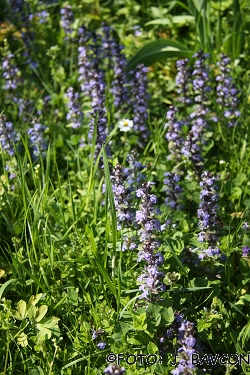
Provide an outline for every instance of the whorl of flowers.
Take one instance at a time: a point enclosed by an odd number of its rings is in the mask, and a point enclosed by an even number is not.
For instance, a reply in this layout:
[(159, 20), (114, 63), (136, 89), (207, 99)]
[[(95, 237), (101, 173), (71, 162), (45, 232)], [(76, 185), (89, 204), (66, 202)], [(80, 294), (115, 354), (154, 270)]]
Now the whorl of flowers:
[[(147, 72), (150, 70), (142, 64), (137, 66), (135, 71), (131, 72), (133, 76), (130, 82), (131, 92), (131, 102), (133, 109), (133, 113), (134, 129), (140, 133), (140, 137), (144, 140), (148, 138), (149, 132), (147, 126), (148, 115), (147, 112), (148, 107), (149, 95), (147, 91), (148, 82), (147, 77)], [(140, 146), (144, 145), (140, 142)]]
[(2, 75), (5, 80), (4, 90), (15, 90), (18, 86), (20, 82), (20, 75), (21, 75), (20, 71), (13, 61), (14, 55), (8, 51), (4, 51), (6, 52), (3, 57), (2, 60)]
[(203, 133), (207, 126), (206, 116), (208, 112), (207, 99), (207, 95), (206, 93), (211, 91), (211, 87), (208, 85), (209, 79), (209, 67), (205, 63), (205, 61), (209, 55), (204, 53), (200, 50), (194, 55), (197, 59), (194, 65), (193, 76), (193, 88), (195, 96), (194, 100), (197, 104), (195, 111), (190, 115), (192, 122), (192, 129), (193, 136), (195, 143), (203, 142)]
[(218, 199), (217, 188), (214, 183), (215, 179), (210, 173), (204, 172), (201, 176), (200, 188), (202, 188), (200, 196), (200, 202), (198, 212), (198, 217), (199, 221), (198, 224), (201, 231), (198, 235), (198, 241), (207, 243), (208, 247), (207, 249), (202, 251), (199, 255), (200, 259), (213, 257), (222, 254), (217, 246), (218, 237), (217, 236), (218, 225), (217, 220), (218, 208), (219, 210)]
[(180, 95), (178, 99), (180, 102), (188, 104), (192, 103), (192, 101), (189, 97), (189, 86), (190, 72), (188, 66), (187, 68), (188, 63), (188, 59), (181, 59), (183, 60), (178, 60), (176, 63), (177, 70), (176, 81), (177, 93)]
[(164, 173), (165, 179), (164, 178), (164, 183), (166, 186), (164, 190), (166, 191), (165, 205), (173, 209), (181, 209), (182, 207), (179, 202), (180, 200), (180, 194), (182, 191), (182, 189), (178, 183), (179, 179), (180, 181), (180, 176), (174, 173), (168, 172)]
[(166, 139), (168, 140), (169, 144), (168, 146), (170, 154), (167, 159), (174, 159), (178, 160), (182, 158), (181, 157), (179, 153), (183, 140), (181, 135), (181, 131), (183, 123), (177, 120), (176, 117), (177, 110), (174, 106), (170, 106), (170, 107), (166, 114), (167, 122), (165, 125), (165, 129), (167, 130), (166, 135)]
[(230, 59), (226, 55), (222, 54), (221, 57), (221, 62), (217, 62), (217, 66), (219, 67), (219, 75), (215, 78), (218, 83), (216, 89), (217, 97), (216, 101), (221, 107), (224, 113), (224, 117), (228, 120), (228, 127), (234, 127), (237, 119), (240, 115), (240, 111), (237, 110), (238, 104), (238, 99), (237, 95), (239, 92), (235, 87), (233, 83), (233, 79), (230, 75), (230, 67), (229, 69)]
[(32, 127), (26, 132), (29, 136), (30, 144), (32, 148), (33, 152), (33, 157), (37, 159), (40, 155), (44, 156), (44, 152), (47, 148), (47, 143), (45, 139), (44, 138), (44, 132), (48, 129), (47, 127), (36, 122), (35, 118), (33, 121), (32, 119)]
[(36, 12), (34, 15), (34, 19), (36, 17), (38, 17), (39, 21), (40, 24), (44, 24), (48, 22), (48, 17), (51, 15), (45, 10), (41, 10), (40, 12)]
[(73, 91), (75, 90), (71, 87), (70, 87), (65, 95), (67, 102), (66, 104), (68, 109), (68, 112), (66, 117), (74, 129), (81, 127), (82, 117), (83, 119), (83, 114), (80, 107), (79, 100), (79, 93)]
[[(90, 119), (89, 126), (90, 126), (89, 137), (89, 141), (92, 142), (95, 124), (96, 126), (96, 134), (95, 155), (96, 158), (101, 150), (102, 146), (105, 142), (107, 137), (107, 120), (105, 90), (106, 89), (105, 74), (101, 66), (101, 44), (100, 35), (94, 33), (92, 40), (92, 42), (89, 46), (92, 52), (90, 59), (91, 63), (90, 70), (88, 74), (89, 82), (89, 90), (91, 99), (92, 111), (88, 115)], [(109, 147), (107, 145), (106, 150), (109, 157), (111, 156)]]
[(111, 91), (113, 95), (114, 101), (114, 105), (115, 107), (120, 109), (128, 104), (129, 98), (128, 87), (128, 83), (126, 71), (127, 60), (125, 56), (122, 51), (123, 50), (123, 46), (122, 46), (117, 43), (116, 44), (113, 51), (114, 73), (114, 77), (111, 84)]
[(18, 140), (19, 138), (17, 134), (14, 129), (12, 122), (8, 122), (4, 114), (0, 114), (0, 141), (2, 149), (2, 150), (7, 152), (10, 156), (14, 155), (15, 149), (14, 150), (14, 145)]
[(187, 137), (186, 141), (185, 141), (181, 151), (182, 151), (183, 156), (187, 157), (191, 162), (197, 172), (199, 172), (201, 168), (203, 165), (203, 159), (201, 153), (201, 144), (197, 141), (197, 137), (195, 136), (194, 135), (192, 130), (190, 130)]
[(126, 371), (124, 367), (121, 367), (115, 364), (109, 364), (109, 365), (104, 371), (105, 374), (110, 375), (121, 375)]
[(100, 328), (96, 329), (98, 330), (93, 330), (92, 328), (92, 340), (96, 342), (96, 346), (101, 350), (104, 350), (107, 344), (105, 343), (107, 342), (102, 341), (101, 336), (102, 336), (104, 332), (105, 331)]
[(161, 232), (161, 226), (159, 221), (154, 215), (159, 212), (153, 207), (157, 202), (157, 198), (154, 194), (150, 194), (151, 190), (152, 182), (144, 182), (141, 187), (136, 192), (136, 196), (142, 200), (138, 210), (136, 212), (136, 220), (139, 226), (141, 227), (138, 233), (142, 248), (138, 253), (138, 262), (143, 260), (147, 263), (142, 274), (137, 278), (140, 284), (139, 288), (142, 293), (139, 299), (143, 298), (151, 302), (159, 298), (159, 293), (165, 291), (166, 287), (161, 281), (165, 274), (157, 268), (165, 262), (163, 256), (160, 252), (154, 253), (154, 251), (160, 247), (160, 243), (157, 238), (157, 232)]
[(81, 91), (86, 95), (90, 95), (89, 79), (89, 74), (91, 67), (91, 62), (89, 48), (88, 43), (91, 37), (91, 33), (87, 31), (85, 27), (84, 26), (79, 29), (78, 33), (79, 37), (78, 58), (78, 71), (79, 75), (78, 80), (80, 84)]
[(60, 11), (61, 19), (61, 26), (64, 30), (66, 36), (65, 40), (67, 40), (69, 39), (72, 32), (72, 24), (74, 19), (74, 15), (72, 11), (72, 6), (70, 5), (66, 5), (62, 7)]
[(113, 28), (109, 26), (105, 23), (103, 23), (102, 26), (102, 35), (103, 33), (102, 40), (102, 51), (103, 59), (107, 59), (107, 68), (109, 71), (112, 67), (113, 63), (113, 59), (115, 55), (116, 51), (116, 46), (117, 44), (112, 34), (113, 30)]
[[(124, 172), (124, 170), (120, 164), (117, 164), (114, 169), (113, 173), (111, 176), (112, 187), (114, 196), (114, 201), (115, 205), (118, 224), (118, 229), (122, 229), (122, 225), (127, 227), (132, 225), (134, 217), (134, 213), (131, 205), (132, 197), (131, 192), (132, 194), (133, 189), (126, 181), (128, 177)], [(125, 182), (127, 186), (125, 188)]]
[(195, 367), (192, 363), (192, 355), (197, 351), (195, 350), (196, 344), (196, 340), (194, 336), (194, 323), (190, 322), (179, 315), (180, 320), (180, 326), (178, 329), (177, 340), (178, 338), (178, 343), (181, 347), (178, 350), (179, 355), (180, 359), (177, 367), (170, 372), (174, 375), (178, 375), (185, 374), (185, 375), (192, 374)]
[(211, 87), (208, 85), (209, 79), (209, 66), (205, 64), (206, 59), (210, 56), (209, 54), (205, 54), (202, 50), (200, 50), (192, 57), (196, 57), (196, 61), (194, 65), (194, 69), (192, 74), (193, 78), (192, 82), (195, 95), (196, 95), (194, 99), (196, 103), (203, 104), (207, 100), (207, 96), (206, 93), (211, 91)]
[(242, 256), (245, 257), (249, 256), (250, 254), (250, 247), (248, 246), (243, 246), (242, 249)]
[[(132, 204), (135, 196), (135, 192), (145, 178), (141, 171), (145, 166), (137, 160), (138, 156), (137, 151), (131, 151), (127, 159), (129, 163), (129, 168), (124, 168), (118, 163), (115, 167), (113, 172), (111, 175), (112, 188), (114, 196), (114, 201), (116, 210), (118, 225), (118, 229), (121, 229), (123, 225), (123, 227), (130, 227), (135, 224), (135, 213)], [(130, 244), (131, 248), (132, 250), (137, 246)], [(125, 242), (130, 243), (131, 239), (127, 238)]]

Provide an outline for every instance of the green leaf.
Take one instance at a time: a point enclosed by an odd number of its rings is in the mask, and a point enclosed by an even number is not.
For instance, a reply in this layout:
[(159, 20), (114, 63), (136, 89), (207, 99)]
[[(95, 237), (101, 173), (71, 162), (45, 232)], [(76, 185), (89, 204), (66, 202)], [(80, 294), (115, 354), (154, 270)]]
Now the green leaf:
[(232, 188), (230, 197), (229, 198), (230, 200), (239, 199), (242, 193), (242, 192), (241, 188), (237, 187), (233, 187), (235, 188)]
[(184, 24), (192, 22), (194, 22), (194, 17), (190, 15), (177, 15), (179, 16), (174, 16), (170, 19), (166, 18), (162, 18), (153, 20), (146, 23), (145, 26), (152, 25), (171, 25), (172, 23), (177, 24)]
[(241, 344), (242, 348), (245, 344), (246, 340), (249, 340), (250, 336), (250, 322), (248, 322), (243, 328), (239, 334), (237, 341), (238, 342), (240, 342), (241, 340), (242, 346)]
[(211, 327), (212, 326), (212, 322), (208, 322), (201, 320), (199, 320), (197, 324), (198, 333), (199, 332), (201, 332)]
[(157, 346), (158, 345), (156, 345), (151, 341), (147, 346), (148, 353), (151, 354), (155, 354), (159, 352), (159, 350)]
[(250, 207), (250, 199), (247, 199), (243, 201), (244, 205), (248, 207)]
[(150, 303), (147, 310), (150, 315), (152, 315), (153, 318), (157, 320), (161, 315), (160, 310), (161, 312), (162, 307), (156, 304)]
[(69, 303), (75, 306), (79, 305), (78, 304), (78, 291), (76, 290), (71, 290), (67, 293), (68, 301)]
[(17, 303), (17, 311), (15, 311), (13, 315), (14, 315), (14, 316), (17, 320), (21, 320), (25, 319), (27, 315), (26, 306), (27, 306), (25, 301), (21, 300)]
[(151, 65), (156, 62), (160, 61), (167, 58), (192, 58), (193, 52), (189, 50), (183, 45), (175, 41), (167, 39), (161, 39), (149, 43), (145, 46), (140, 49), (129, 62), (127, 68), (129, 71), (135, 68), (137, 65), (142, 63), (147, 66)]
[(60, 336), (60, 331), (58, 325), (58, 321), (61, 319), (54, 317), (50, 318), (48, 318), (43, 321), (44, 322), (38, 323), (37, 323), (36, 327), (44, 336), (47, 339), (51, 338), (52, 334), (57, 335), (55, 336)]
[(43, 293), (38, 293), (40, 294), (34, 295), (36, 296), (32, 295), (29, 300), (28, 307), (29, 305), (33, 305), (35, 306), (39, 301), (42, 297), (43, 295)]
[(40, 307), (38, 311), (37, 316), (35, 320), (38, 322), (42, 320), (46, 314), (48, 310), (48, 306), (47, 305), (44, 305), (40, 306)]
[(244, 173), (238, 173), (236, 177), (233, 181), (234, 185), (237, 186), (241, 186), (243, 183), (247, 178), (246, 174)]
[(134, 328), (137, 330), (141, 330), (145, 331), (147, 328), (146, 316), (146, 312), (139, 315), (135, 314), (133, 316)]
[(0, 291), (0, 301), (2, 298), (2, 296), (6, 288), (7, 289), (9, 288), (7, 287), (18, 279), (11, 279), (7, 281), (1, 286)]
[(36, 317), (38, 309), (37, 310), (36, 306), (32, 305), (27, 309), (27, 313), (30, 320), (34, 319)]
[(163, 307), (161, 311), (162, 320), (164, 320), (164, 324), (169, 324), (173, 322), (174, 320), (174, 315), (172, 307), (168, 307), (168, 308)]

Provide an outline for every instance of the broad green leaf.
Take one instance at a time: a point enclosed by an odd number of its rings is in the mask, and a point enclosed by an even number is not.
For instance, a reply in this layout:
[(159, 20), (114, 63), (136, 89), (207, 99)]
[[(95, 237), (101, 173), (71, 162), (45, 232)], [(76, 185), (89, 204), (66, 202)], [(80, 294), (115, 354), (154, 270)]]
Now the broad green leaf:
[(61, 335), (60, 334), (60, 330), (58, 326), (58, 321), (61, 319), (54, 317), (50, 318), (48, 318), (43, 321), (44, 322), (38, 323), (37, 323), (36, 327), (45, 337), (47, 339), (51, 338), (52, 333), (53, 334), (57, 336)]
[(40, 293), (34, 296), (33, 294), (30, 298), (29, 301), (30, 306), (31, 305), (34, 305), (35, 306), (42, 297), (43, 295), (43, 293)]
[(212, 322), (208, 322), (201, 320), (199, 320), (197, 324), (197, 326), (198, 332), (202, 332), (202, 331), (206, 330), (212, 326)]
[(162, 307), (156, 304), (150, 303), (147, 310), (150, 315), (152, 315), (152, 316), (156, 321), (160, 316), (161, 318), (161, 314), (160, 312), (162, 308)]
[(241, 186), (243, 183), (247, 178), (246, 174), (244, 173), (238, 173), (236, 177), (233, 181), (234, 185), (237, 186)]
[(157, 346), (158, 345), (156, 345), (151, 341), (147, 346), (148, 353), (153, 354), (155, 354), (159, 352), (159, 350)]
[(162, 18), (153, 20), (146, 23), (145, 26), (152, 25), (171, 25), (172, 23), (179, 24), (185, 24), (190, 22), (194, 22), (194, 17), (190, 15), (180, 15), (178, 16), (174, 16), (170, 19), (166, 18)]
[(163, 307), (161, 311), (161, 315), (163, 320), (164, 320), (165, 324), (169, 324), (173, 322), (174, 320), (174, 315), (172, 307), (167, 308)]
[(46, 339), (50, 339), (52, 335), (52, 332), (47, 327), (42, 325), (43, 324), (37, 324), (36, 328), (37, 326), (37, 328), (40, 332), (45, 338)]
[(48, 310), (48, 306), (47, 305), (44, 305), (40, 306), (40, 307), (38, 311), (37, 316), (35, 320), (38, 322), (42, 320), (46, 314)]
[(147, 66), (151, 65), (156, 62), (164, 59), (171, 58), (192, 58), (193, 52), (189, 50), (183, 45), (175, 41), (167, 39), (161, 39), (149, 43), (140, 49), (129, 62), (126, 70), (133, 70), (137, 65), (142, 63)]
[(34, 319), (36, 317), (38, 309), (37, 310), (36, 306), (32, 305), (27, 309), (27, 313), (30, 320)]
[(14, 316), (17, 320), (21, 320), (25, 319), (27, 315), (26, 306), (27, 306), (25, 301), (21, 300), (17, 303), (17, 311), (15, 311), (13, 315), (14, 315)]
[(240, 198), (240, 197), (242, 193), (242, 192), (241, 188), (237, 187), (235, 187), (231, 190), (231, 194), (229, 198), (231, 200), (232, 200)]
[(73, 305), (76, 306), (78, 305), (78, 291), (76, 290), (70, 290), (67, 294), (68, 302)]
[(145, 331), (147, 328), (146, 316), (146, 312), (139, 315), (135, 314), (133, 316), (134, 328), (137, 330), (141, 330)]
[(243, 201), (244, 205), (248, 207), (250, 207), (250, 199), (247, 199)]

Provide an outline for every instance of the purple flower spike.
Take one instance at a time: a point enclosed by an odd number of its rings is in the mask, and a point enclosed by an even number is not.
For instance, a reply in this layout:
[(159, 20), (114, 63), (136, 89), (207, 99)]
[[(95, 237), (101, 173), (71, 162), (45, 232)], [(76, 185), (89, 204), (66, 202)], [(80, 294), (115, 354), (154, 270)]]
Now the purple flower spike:
[(219, 68), (219, 73), (215, 80), (218, 82), (216, 89), (217, 97), (216, 101), (220, 106), (225, 118), (227, 119), (228, 127), (232, 127), (236, 125), (236, 122), (241, 113), (237, 110), (238, 104), (238, 96), (239, 90), (236, 89), (233, 83), (233, 79), (230, 75), (230, 67), (229, 69), (230, 59), (226, 55), (222, 54), (221, 57), (221, 62), (218, 62), (217, 65)]
[[(147, 92), (147, 88), (148, 84), (147, 79), (147, 74), (149, 69), (142, 64), (137, 66), (136, 71), (132, 72), (133, 76), (132, 80), (130, 82), (132, 101), (131, 103), (133, 108), (133, 115), (134, 129), (140, 133), (140, 138), (143, 138), (144, 142), (148, 138), (149, 134), (147, 123), (148, 116), (147, 111), (148, 107), (149, 95)], [(142, 148), (143, 142), (138, 143)]]
[(246, 257), (249, 256), (250, 252), (250, 247), (248, 246), (244, 246), (242, 249), (242, 256)]
[(67, 99), (67, 109), (68, 107), (67, 119), (71, 124), (74, 129), (81, 127), (82, 120), (83, 116), (83, 114), (80, 108), (79, 101), (79, 93), (75, 93), (72, 87), (70, 87), (65, 95)]
[(180, 201), (182, 189), (178, 183), (179, 179), (180, 181), (180, 176), (174, 173), (167, 172), (163, 175), (167, 178), (164, 179), (164, 184), (166, 185), (165, 189), (166, 193), (165, 205), (173, 209), (183, 209), (182, 205), (180, 205)]
[(72, 25), (74, 18), (74, 14), (73, 14), (71, 5), (66, 5), (60, 10), (61, 20), (61, 26), (64, 30), (65, 34), (66, 35), (65, 40), (69, 40), (72, 32)]
[(180, 94), (179, 99), (180, 102), (188, 104), (192, 103), (192, 101), (189, 97), (189, 87), (188, 83), (191, 75), (189, 70), (187, 66), (188, 62), (188, 59), (184, 59), (182, 60), (178, 60), (176, 64), (177, 70), (176, 81), (177, 93)]
[(4, 114), (0, 114), (0, 143), (3, 151), (5, 151), (11, 156), (13, 156), (15, 151), (14, 146), (14, 145), (19, 139), (19, 137), (15, 131), (12, 123), (11, 122), (7, 122), (6, 118)]
[(121, 375), (126, 371), (124, 367), (121, 367), (115, 364), (110, 364), (104, 371), (105, 374), (110, 375)]
[(33, 150), (33, 155), (34, 159), (37, 159), (40, 155), (44, 157), (45, 156), (44, 152), (47, 148), (47, 143), (44, 138), (44, 133), (48, 128), (45, 126), (38, 123), (34, 120), (32, 120), (32, 127), (26, 132), (29, 136), (31, 146)]
[(144, 261), (147, 263), (142, 274), (137, 278), (140, 284), (139, 288), (142, 293), (139, 299), (145, 299), (151, 302), (158, 299), (161, 292), (165, 291), (166, 287), (161, 280), (164, 278), (164, 273), (157, 268), (165, 262), (163, 256), (160, 252), (154, 253), (155, 250), (159, 248), (160, 244), (155, 237), (157, 232), (161, 232), (161, 225), (158, 219), (154, 218), (157, 211), (154, 207), (154, 205), (157, 201), (156, 195), (150, 194), (152, 183), (146, 182), (142, 184), (141, 188), (137, 190), (137, 197), (140, 197), (141, 201), (139, 208), (136, 212), (136, 216), (135, 218), (138, 224), (141, 228), (138, 232), (140, 241), (144, 247), (138, 253), (138, 262)]
[(207, 259), (217, 257), (222, 255), (217, 245), (218, 238), (217, 233), (218, 229), (217, 216), (219, 207), (218, 202), (217, 186), (214, 183), (215, 179), (208, 172), (204, 172), (201, 176), (200, 188), (202, 188), (200, 196), (200, 202), (198, 212), (198, 216), (199, 220), (198, 224), (201, 231), (198, 235), (199, 242), (203, 242), (207, 244), (208, 248), (203, 250), (199, 255), (199, 259), (203, 260), (204, 258)]

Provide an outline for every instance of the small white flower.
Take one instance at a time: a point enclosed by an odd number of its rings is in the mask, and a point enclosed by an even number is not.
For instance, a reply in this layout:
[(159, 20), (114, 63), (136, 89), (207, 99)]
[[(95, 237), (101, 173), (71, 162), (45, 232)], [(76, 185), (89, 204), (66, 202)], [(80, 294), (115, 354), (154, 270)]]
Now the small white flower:
[(132, 120), (127, 119), (123, 119), (118, 122), (118, 126), (120, 130), (126, 132), (133, 128), (133, 124), (134, 124)]

